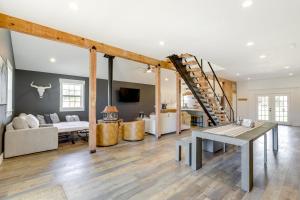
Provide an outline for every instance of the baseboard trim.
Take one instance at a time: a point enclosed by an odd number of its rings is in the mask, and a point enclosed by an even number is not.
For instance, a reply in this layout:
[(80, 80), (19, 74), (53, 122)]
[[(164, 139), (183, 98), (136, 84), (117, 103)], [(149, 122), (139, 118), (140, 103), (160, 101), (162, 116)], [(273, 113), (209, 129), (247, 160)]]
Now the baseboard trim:
[(0, 166), (2, 164), (3, 160), (3, 153), (1, 153), (0, 156)]

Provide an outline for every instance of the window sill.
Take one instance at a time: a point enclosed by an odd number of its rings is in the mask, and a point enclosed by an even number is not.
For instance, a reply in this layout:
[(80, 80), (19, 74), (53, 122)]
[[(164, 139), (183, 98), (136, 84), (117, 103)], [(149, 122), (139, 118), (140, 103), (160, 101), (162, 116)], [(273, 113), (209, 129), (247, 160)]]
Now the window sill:
[(71, 109), (67, 109), (63, 108), (63, 110), (61, 107), (60, 112), (82, 112), (86, 110), (82, 108), (81, 110), (81, 108)]

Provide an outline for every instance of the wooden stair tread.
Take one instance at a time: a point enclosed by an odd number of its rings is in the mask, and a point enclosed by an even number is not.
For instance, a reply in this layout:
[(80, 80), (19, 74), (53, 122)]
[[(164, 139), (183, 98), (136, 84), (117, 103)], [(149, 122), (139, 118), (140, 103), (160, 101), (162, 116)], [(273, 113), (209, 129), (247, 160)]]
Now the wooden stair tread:
[(186, 53), (182, 54), (181, 54), (177, 57), (181, 58), (185, 58), (194, 57), (193, 55)]
[(182, 62), (183, 65), (198, 65), (198, 63), (194, 60), (186, 62)]
[(201, 72), (201, 69), (199, 68), (187, 68), (186, 70), (189, 72)]

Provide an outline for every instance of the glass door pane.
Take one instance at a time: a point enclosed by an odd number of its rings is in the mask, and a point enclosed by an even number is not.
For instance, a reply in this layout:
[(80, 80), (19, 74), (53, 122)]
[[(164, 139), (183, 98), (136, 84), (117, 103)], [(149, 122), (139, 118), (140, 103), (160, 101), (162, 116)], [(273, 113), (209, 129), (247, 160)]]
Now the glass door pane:
[(275, 96), (275, 121), (278, 122), (288, 122), (288, 96), (283, 95), (281, 96)]
[(257, 99), (258, 105), (258, 120), (262, 120), (267, 121), (270, 119), (269, 112), (269, 96), (260, 96), (256, 97), (259, 99)]

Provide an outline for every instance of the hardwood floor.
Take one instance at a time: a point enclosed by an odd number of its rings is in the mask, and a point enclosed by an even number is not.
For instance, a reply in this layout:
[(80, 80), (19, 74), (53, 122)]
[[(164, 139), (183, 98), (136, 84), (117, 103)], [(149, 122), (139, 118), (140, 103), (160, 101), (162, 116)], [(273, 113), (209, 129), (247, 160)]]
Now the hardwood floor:
[[(0, 168), (0, 198), (12, 198), (21, 196), (25, 194), (32, 194), (43, 189), (61, 187), (68, 199), (84, 200), (89, 199), (134, 199), (138, 200), (149, 199), (169, 199), (174, 200), (194, 199), (300, 199), (300, 128), (279, 126), (279, 153), (273, 155), (271, 131), (268, 135), (268, 162), (266, 168), (264, 167), (263, 152), (263, 137), (257, 140), (254, 145), (254, 188), (249, 194), (240, 190), (240, 153), (238, 148), (232, 146), (225, 154), (221, 151), (216, 154), (204, 153), (204, 167), (196, 172), (182, 162), (175, 162), (175, 140), (181, 137), (189, 136), (190, 132), (185, 132), (179, 136), (172, 134), (164, 136), (158, 141), (152, 136), (146, 136), (146, 140), (139, 142), (122, 142), (118, 145), (111, 147), (97, 148), (97, 154), (89, 154), (88, 144), (83, 142), (75, 144), (64, 144), (57, 150), (9, 159), (5, 159)], [(42, 199), (46, 199), (51, 196), (47, 193)]]

